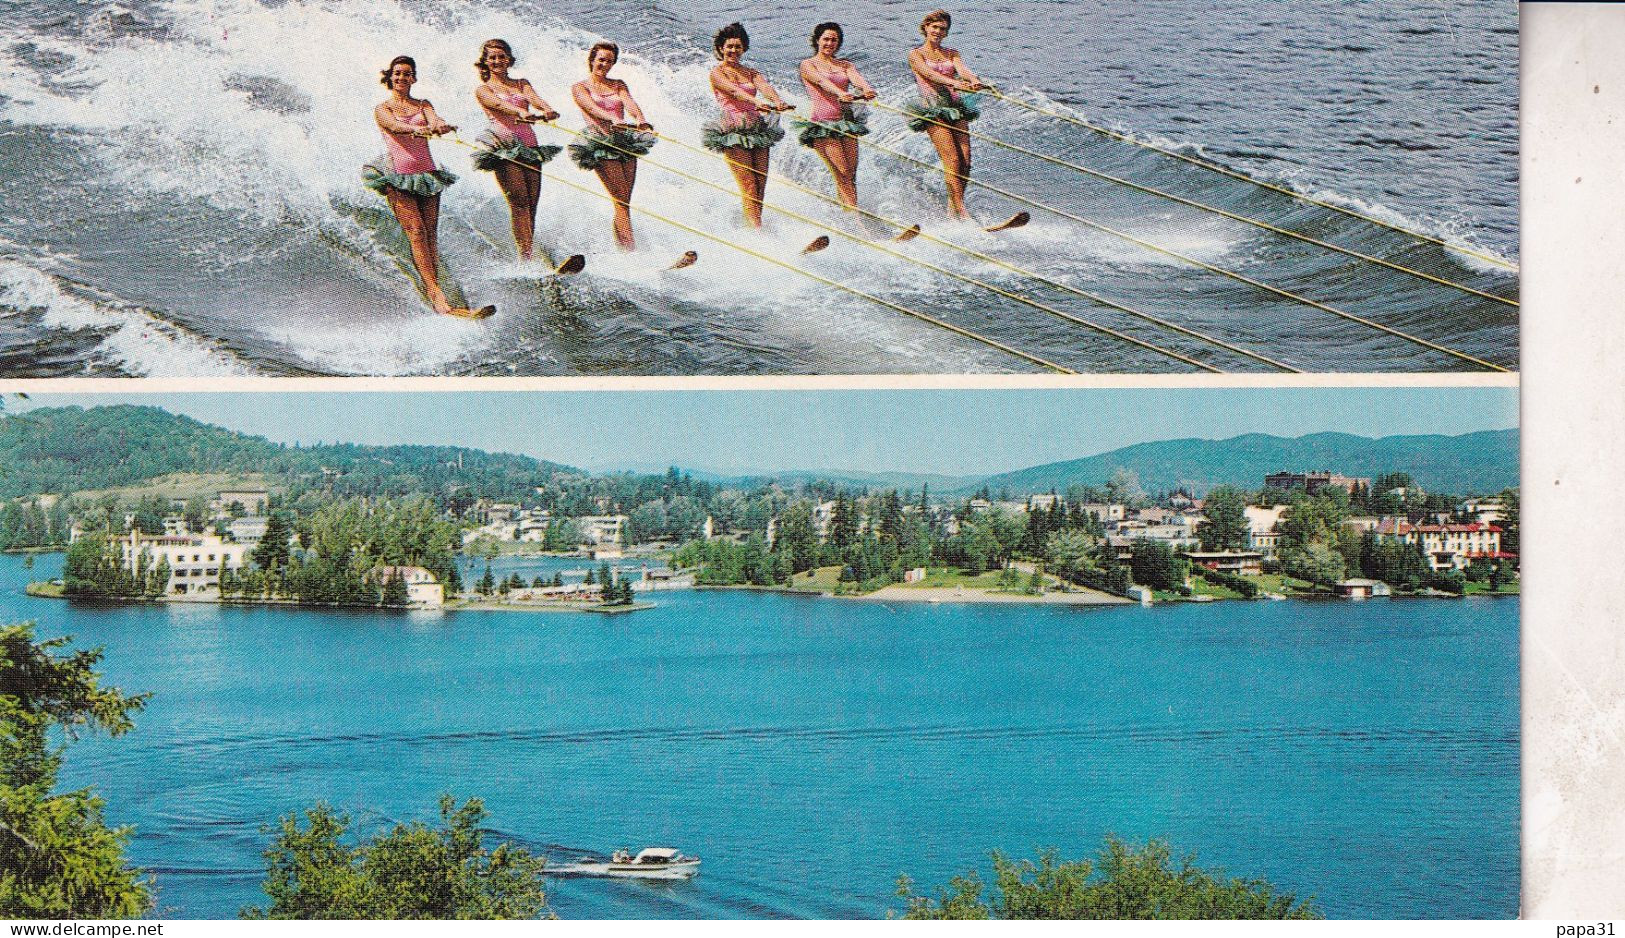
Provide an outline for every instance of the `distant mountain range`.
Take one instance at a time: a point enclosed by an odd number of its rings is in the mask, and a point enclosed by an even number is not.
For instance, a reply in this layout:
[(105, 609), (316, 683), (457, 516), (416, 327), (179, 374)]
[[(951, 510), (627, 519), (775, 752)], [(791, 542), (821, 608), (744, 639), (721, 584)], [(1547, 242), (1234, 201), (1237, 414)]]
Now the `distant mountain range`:
[(1147, 491), (1165, 491), (1183, 487), (1201, 493), (1222, 482), (1258, 489), (1267, 473), (1326, 470), (1357, 477), (1372, 477), (1389, 472), (1406, 472), (1424, 489), (1457, 493), (1492, 492), (1518, 485), (1519, 430), (1479, 431), (1457, 436), (1428, 435), (1369, 438), (1349, 434), (1328, 432), (1290, 438), (1255, 433), (1222, 440), (1184, 439), (1138, 444), (1090, 457), (1046, 464), (984, 478), (976, 484), (1018, 493), (1062, 491), (1069, 485), (1101, 485), (1120, 468), (1135, 472)]
[[(232, 431), (152, 407), (40, 408), (0, 418), (0, 498), (40, 492), (81, 491), (136, 484), (171, 473), (250, 472), (278, 474), (340, 470), (352, 489), (388, 493), (407, 491), (515, 491), (558, 474), (582, 474), (583, 470), (529, 456), (446, 446), (287, 445)], [(746, 488), (772, 481), (788, 485), (820, 479), (855, 488), (917, 490), (926, 483), (935, 495), (965, 495), (984, 486), (1014, 496), (1105, 483), (1119, 468), (1135, 472), (1143, 488), (1156, 493), (1182, 487), (1201, 493), (1223, 482), (1256, 489), (1270, 472), (1328, 470), (1354, 476), (1373, 476), (1392, 471), (1408, 472), (1424, 489), (1457, 493), (1487, 493), (1518, 484), (1518, 433), (1517, 429), (1453, 435), (1397, 436), (1374, 439), (1341, 433), (1323, 433), (1293, 438), (1252, 434), (1221, 440), (1183, 439), (1139, 444), (1088, 457), (1046, 464), (990, 476), (957, 476), (926, 473), (792, 470), (732, 475), (690, 470), (693, 478)]]
[(409, 491), (443, 492), (451, 489), (500, 492), (521, 489), (559, 473), (579, 474), (582, 470), (526, 456), (447, 446), (288, 445), (222, 428), (149, 406), (115, 405), (88, 409), (79, 407), (41, 408), (0, 418), (0, 498), (46, 492), (65, 493), (134, 485), (173, 473), (214, 473), (319, 474), (325, 469), (344, 474), (346, 490), (397, 495)]

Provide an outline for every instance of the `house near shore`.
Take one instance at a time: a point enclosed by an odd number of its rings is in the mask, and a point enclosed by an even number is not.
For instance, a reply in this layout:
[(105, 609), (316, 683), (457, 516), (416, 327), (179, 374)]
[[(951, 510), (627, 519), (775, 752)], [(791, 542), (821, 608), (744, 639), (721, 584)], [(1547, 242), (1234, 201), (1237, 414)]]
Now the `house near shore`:
[(438, 608), (444, 605), (444, 587), (432, 572), (420, 566), (404, 565), (379, 566), (368, 573), (367, 580), (381, 587), (386, 583), (397, 578), (405, 583), (409, 606), (422, 608)]
[(1382, 581), (1364, 578), (1349, 578), (1334, 584), (1333, 591), (1335, 595), (1342, 598), (1359, 599), (1388, 596), (1392, 593), (1390, 586)]
[(1476, 560), (1490, 561), (1515, 559), (1516, 555), (1501, 551), (1500, 539), (1502, 531), (1499, 526), (1477, 523), (1435, 524), (1415, 524), (1399, 519), (1383, 519), (1374, 530), (1379, 538), (1419, 545), (1434, 571), (1463, 570)]
[(247, 564), (250, 546), (227, 541), (219, 536), (198, 534), (178, 535), (144, 535), (136, 530), (114, 540), (119, 549), (122, 565), (133, 574), (167, 565), (169, 573), (163, 592), (167, 596), (173, 596), (217, 594), (222, 570), (228, 570), (235, 574)]
[(1195, 564), (1216, 572), (1250, 576), (1260, 575), (1262, 571), (1263, 554), (1257, 551), (1207, 551), (1192, 550), (1182, 552), (1183, 556)]

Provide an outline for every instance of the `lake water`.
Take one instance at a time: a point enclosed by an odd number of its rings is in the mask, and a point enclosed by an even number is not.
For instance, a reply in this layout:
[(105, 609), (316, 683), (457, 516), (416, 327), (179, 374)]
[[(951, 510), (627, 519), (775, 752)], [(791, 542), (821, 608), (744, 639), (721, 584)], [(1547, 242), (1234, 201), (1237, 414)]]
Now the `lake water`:
[(22, 585), (60, 569), (60, 556), (41, 557), (30, 571), (19, 556), (0, 556), (0, 621), (38, 619), (42, 635), (74, 634), (79, 645), (104, 645), (110, 682), (156, 695), (129, 736), (78, 743), (68, 753), (64, 784), (97, 786), (113, 823), (136, 825), (131, 858), (154, 872), (164, 916), (228, 917), (261, 899), (263, 825), (321, 798), (352, 812), (367, 832), (396, 819), (431, 818), (438, 792), (485, 798), (494, 836), (523, 842), (560, 860), (620, 846), (673, 845), (705, 859), (697, 879), (665, 886), (577, 879), (551, 884), (550, 904), (563, 917), (876, 917), (898, 907), (891, 891), (900, 872), (930, 887), (987, 862), (993, 848), (1024, 857), (1052, 845), (1071, 858), (1095, 851), (1107, 831), (1135, 840), (1162, 836), (1207, 864), (1316, 896), (1330, 917), (1513, 917), (1519, 905), (1518, 600), (1227, 603), (1152, 607), (1044, 608), (880, 604), (741, 592), (662, 593), (657, 610), (616, 617), (561, 613), (378, 614), (189, 606), (98, 608), (25, 598)]
[[(540, 283), (544, 269), (513, 262), (506, 208), (491, 175), (471, 170), (467, 149), (438, 141), (436, 158), (463, 178), (442, 199), (442, 253), (474, 298), (499, 305), (496, 317), (477, 324), (428, 314), (365, 218), (384, 203), (360, 185), (359, 167), (381, 148), (370, 112), (383, 96), (378, 70), (402, 52), (418, 59), (421, 94), (471, 139), (483, 122), (472, 96), (479, 43), (507, 36), (524, 75), (579, 129), (569, 93), (594, 39), (616, 39), (625, 53), (616, 67), (657, 129), (692, 145), (717, 110), (707, 84), (713, 31), (738, 18), (752, 31), (751, 59), (793, 102), (807, 101), (795, 71), (815, 21), (842, 19), (850, 55), (893, 108), (917, 96), (904, 62), (925, 7), (861, 0), (828, 7), (795, 0), (561, 0), (543, 5), (483, 0), (0, 0), (0, 375), (38, 377), (83, 375), (964, 373), (1030, 369), (1027, 363), (644, 216), (636, 219), (642, 253), (623, 257), (611, 247), (605, 200), (547, 181), (537, 231), (547, 250), (589, 254), (588, 271), (555, 292)], [(1072, 108), (1087, 120), (1490, 253), (1515, 259), (1518, 237), (1518, 35), (1516, 3), (1364, 0), (1023, 0), (956, 12), (951, 43), (981, 75), (1046, 108)], [(943, 218), (940, 174), (866, 147), (858, 179), (863, 206), (1048, 277), (1309, 371), (1471, 370), (1464, 361), (1177, 261), (1038, 209), (1031, 226), (999, 237)], [(972, 178), (1506, 367), (1517, 367), (1517, 308), (1406, 276), (976, 141)], [(805, 259), (798, 252), (819, 230), (769, 211), (765, 232), (742, 232), (733, 180), (716, 159), (663, 141), (644, 163), (633, 204), (1083, 372), (1187, 371), (1191, 366), (838, 238), (832, 249)], [(992, 100), (974, 128), (983, 134), (1502, 296), (1517, 295), (1516, 273)], [(1228, 371), (1265, 370), (1270, 366), (964, 256), (920, 238), (899, 250)], [(832, 196), (829, 175), (814, 153), (790, 140), (774, 149), (773, 172)], [(877, 108), (870, 140), (935, 166), (929, 141)], [(829, 205), (773, 182), (768, 200), (824, 222), (839, 221)], [(1023, 206), (974, 188), (969, 209), (991, 222)], [(547, 172), (596, 192), (597, 180), (560, 158)], [(701, 261), (683, 274), (662, 270), (687, 248)], [(572, 142), (562, 130), (542, 130), (544, 143)]]

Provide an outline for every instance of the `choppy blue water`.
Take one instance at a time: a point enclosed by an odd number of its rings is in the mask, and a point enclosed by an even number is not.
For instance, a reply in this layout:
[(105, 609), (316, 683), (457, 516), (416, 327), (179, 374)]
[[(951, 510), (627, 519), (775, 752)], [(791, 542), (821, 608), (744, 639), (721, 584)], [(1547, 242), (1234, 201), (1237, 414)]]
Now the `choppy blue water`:
[[(496, 318), (475, 324), (428, 314), (359, 214), (382, 203), (360, 186), (357, 168), (380, 148), (370, 110), (382, 96), (376, 72), (399, 52), (417, 56), (423, 93), (454, 123), (478, 129), (471, 64), (486, 37), (512, 39), (524, 74), (579, 127), (567, 95), (590, 41), (606, 35), (624, 46), (620, 71), (659, 130), (692, 142), (715, 109), (706, 86), (711, 31), (737, 17), (753, 30), (751, 60), (796, 102), (806, 98), (793, 73), (812, 23), (833, 15), (847, 24), (847, 52), (896, 106), (915, 95), (903, 62), (922, 10), (874, 0), (853, 0), (836, 10), (800, 2), (572, 0), (548, 5), (327, 0), (0, 0), (0, 375), (772, 373), (987, 372), (1029, 367), (990, 349), (643, 217), (636, 221), (645, 251), (623, 258), (610, 248), (605, 203), (555, 183), (544, 185), (539, 238), (548, 249), (589, 253), (589, 272), (554, 291), (509, 257), (506, 211), (494, 182), (451, 143), (435, 144), (440, 161), (465, 177), (443, 200), (443, 253), (475, 299), (499, 304)], [(951, 40), (981, 74), (1037, 102), (1492, 253), (1514, 258), (1517, 239), (1517, 15), (1515, 3), (1229, 0), (1142, 3), (1030, 0), (961, 12)], [(865, 151), (859, 183), (866, 206), (1055, 279), (1308, 371), (1448, 370), (1471, 364), (1189, 266), (1040, 211), (1027, 229), (996, 237), (940, 217), (940, 177)], [(976, 143), (974, 177), (1454, 349), (1516, 367), (1517, 310)], [(741, 233), (731, 178), (714, 159), (661, 143), (652, 158), (724, 186), (720, 193), (646, 164), (635, 203), (1081, 371), (1184, 371), (1188, 365), (846, 242), (808, 259), (796, 253), (818, 231), (771, 213), (764, 234)], [(1478, 261), (992, 101), (976, 130), (1497, 294), (1516, 296), (1516, 276)], [(920, 238), (903, 251), (1229, 371), (1265, 368), (1259, 362), (1004, 272)], [(774, 171), (828, 193), (829, 177), (813, 153), (790, 142), (776, 148)], [(928, 141), (877, 111), (872, 140), (934, 162)], [(830, 206), (774, 185), (769, 200), (828, 221)], [(991, 220), (1021, 206), (975, 191), (970, 208)], [(701, 263), (676, 275), (660, 269), (687, 248), (701, 249)], [(597, 181), (560, 159), (551, 169), (591, 188)]]
[(61, 562), (0, 556), (0, 621), (35, 617), (43, 632), (106, 647), (105, 672), (121, 688), (156, 692), (132, 735), (74, 745), (65, 783), (98, 787), (113, 821), (136, 825), (131, 855), (155, 873), (164, 915), (220, 918), (260, 899), (262, 825), (321, 798), (353, 811), (368, 831), (395, 819), (426, 818), (439, 791), (485, 797), (495, 833), (565, 859), (618, 846), (673, 845), (705, 859), (696, 880), (664, 886), (581, 880), (553, 883), (549, 902), (564, 917), (872, 917), (896, 907), (891, 888), (901, 872), (929, 885), (976, 866), (995, 848), (1023, 856), (1050, 844), (1072, 857), (1093, 851), (1108, 830), (1129, 838), (1164, 837), (1210, 864), (1314, 895), (1332, 917), (1513, 917), (1519, 888), (1517, 599), (1040, 609), (874, 604), (735, 592), (663, 593), (657, 610), (617, 618), (564, 614), (405, 615), (179, 607), (98, 609), (25, 599), (21, 585)]

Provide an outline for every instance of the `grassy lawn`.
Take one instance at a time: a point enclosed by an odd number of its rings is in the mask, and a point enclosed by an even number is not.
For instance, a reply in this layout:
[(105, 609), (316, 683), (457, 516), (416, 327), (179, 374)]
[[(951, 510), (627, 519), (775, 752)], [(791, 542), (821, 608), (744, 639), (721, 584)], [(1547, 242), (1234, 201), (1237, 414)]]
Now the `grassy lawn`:
[(114, 495), (125, 500), (133, 500), (154, 494), (172, 498), (215, 497), (221, 490), (272, 489), (264, 475), (257, 473), (174, 473), (155, 478), (136, 485), (93, 490), (76, 493), (76, 498), (93, 499), (106, 495)]
[(26, 595), (47, 598), (61, 598), (65, 595), (64, 586), (49, 582), (35, 582), (28, 584), (25, 588)]
[(1518, 595), (1521, 591), (1521, 583), (1517, 579), (1509, 582), (1503, 582), (1500, 589), (1492, 592), (1489, 588), (1488, 583), (1468, 582), (1465, 586), (1465, 595)]
[[(997, 590), (1000, 571), (994, 570), (974, 575), (967, 574), (955, 568), (929, 568), (923, 582), (899, 585), (909, 588), (961, 588), (987, 590)], [(1024, 574), (1019, 580), (1024, 587), (1028, 577)]]
[(1242, 594), (1226, 586), (1210, 582), (1200, 576), (1191, 576), (1191, 583), (1195, 594), (1211, 596), (1216, 600), (1243, 599)]
[(838, 566), (818, 567), (805, 573), (797, 574), (792, 578), (791, 587), (797, 589), (818, 590), (828, 592), (833, 592), (839, 583), (839, 576), (842, 568)]
[(1313, 584), (1281, 574), (1264, 574), (1253, 578), (1262, 590), (1266, 592), (1288, 595), (1299, 592), (1314, 592)]

